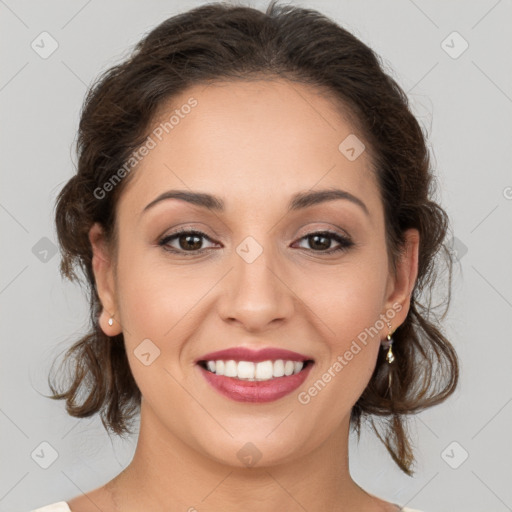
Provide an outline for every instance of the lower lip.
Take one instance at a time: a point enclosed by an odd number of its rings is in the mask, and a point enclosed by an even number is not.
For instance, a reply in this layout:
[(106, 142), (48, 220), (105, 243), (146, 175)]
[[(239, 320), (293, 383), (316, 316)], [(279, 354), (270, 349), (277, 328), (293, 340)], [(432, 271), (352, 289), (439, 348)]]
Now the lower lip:
[(309, 362), (306, 367), (297, 374), (275, 378), (265, 381), (246, 381), (230, 377), (223, 376), (219, 376), (203, 368), (199, 364), (198, 366), (207, 381), (216, 391), (230, 399), (240, 402), (258, 402), (258, 403), (274, 401), (296, 390), (306, 379), (313, 364)]

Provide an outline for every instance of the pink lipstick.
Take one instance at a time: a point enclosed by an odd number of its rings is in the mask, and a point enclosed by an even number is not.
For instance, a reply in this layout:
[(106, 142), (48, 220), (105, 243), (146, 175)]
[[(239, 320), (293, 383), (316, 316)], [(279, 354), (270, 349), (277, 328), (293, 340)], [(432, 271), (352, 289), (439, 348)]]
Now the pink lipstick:
[(252, 350), (245, 347), (235, 347), (230, 349), (208, 353), (195, 361), (198, 368), (206, 380), (215, 390), (229, 399), (241, 402), (268, 402), (276, 400), (291, 393), (305, 381), (314, 362), (310, 356), (287, 350), (274, 348), (266, 348), (258, 350)]

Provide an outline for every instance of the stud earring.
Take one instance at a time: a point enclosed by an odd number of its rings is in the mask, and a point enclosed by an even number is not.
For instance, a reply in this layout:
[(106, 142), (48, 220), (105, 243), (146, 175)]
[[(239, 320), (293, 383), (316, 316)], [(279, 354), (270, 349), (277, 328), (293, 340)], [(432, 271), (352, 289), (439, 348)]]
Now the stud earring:
[(113, 319), (111, 316), (108, 321), (108, 325), (111, 326), (113, 325)]

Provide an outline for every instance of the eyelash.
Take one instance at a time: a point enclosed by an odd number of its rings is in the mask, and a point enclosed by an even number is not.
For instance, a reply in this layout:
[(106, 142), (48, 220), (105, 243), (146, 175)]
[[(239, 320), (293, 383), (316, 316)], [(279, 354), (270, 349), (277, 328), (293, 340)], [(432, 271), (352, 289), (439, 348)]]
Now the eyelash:
[[(214, 248), (202, 249), (195, 251), (186, 251), (168, 248), (168, 243), (173, 240), (176, 239), (185, 234), (190, 235), (195, 235), (208, 240), (212, 241), (205, 233), (198, 231), (184, 228), (174, 232), (166, 236), (159, 240), (158, 245), (162, 247), (165, 251), (190, 257), (213, 249)], [(311, 249), (305, 249), (309, 252), (320, 254), (331, 254), (346, 250), (355, 245), (350, 238), (341, 235), (335, 232), (325, 230), (312, 232), (300, 238), (299, 240), (303, 240), (315, 235), (319, 235), (337, 241), (340, 245), (339, 247), (325, 251), (319, 251)]]

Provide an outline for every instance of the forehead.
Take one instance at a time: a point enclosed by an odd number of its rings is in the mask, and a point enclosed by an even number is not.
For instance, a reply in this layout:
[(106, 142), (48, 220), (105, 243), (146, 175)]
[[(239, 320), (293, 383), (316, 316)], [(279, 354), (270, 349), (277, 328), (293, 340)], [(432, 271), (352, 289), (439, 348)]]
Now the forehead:
[(239, 203), (255, 205), (270, 205), (270, 201), (282, 202), (298, 191), (331, 187), (342, 188), (355, 195), (363, 195), (370, 209), (378, 196), (369, 156), (348, 118), (333, 99), (314, 87), (279, 79), (272, 80), (221, 82), (193, 86), (160, 107), (149, 130), (152, 148), (135, 167), (130, 180), (121, 196), (119, 208), (129, 205), (131, 210), (142, 210), (146, 204), (167, 189), (188, 189), (208, 192), (225, 198), (228, 211), (233, 197)]

